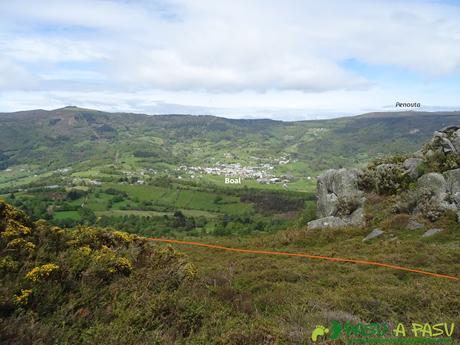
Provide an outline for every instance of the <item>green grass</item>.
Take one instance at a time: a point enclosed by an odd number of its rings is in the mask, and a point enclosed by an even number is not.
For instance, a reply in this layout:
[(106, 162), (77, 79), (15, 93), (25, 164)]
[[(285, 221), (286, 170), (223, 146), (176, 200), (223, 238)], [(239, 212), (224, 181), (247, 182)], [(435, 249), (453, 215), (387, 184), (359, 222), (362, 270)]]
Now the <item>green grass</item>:
[(173, 213), (163, 212), (152, 211), (134, 210), (108, 210), (106, 211), (97, 211), (94, 213), (98, 216), (103, 216), (101, 215), (110, 216), (126, 216), (130, 215), (141, 216), (158, 216), (169, 215)]
[(151, 201), (158, 205), (172, 206), (173, 208), (215, 212), (223, 212), (231, 214), (244, 214), (253, 210), (252, 206), (248, 204), (240, 203), (238, 197), (221, 194), (222, 200), (216, 205), (215, 200), (216, 194), (195, 190), (168, 188), (146, 185), (132, 185), (108, 184), (106, 188), (113, 188), (128, 193), (129, 197), (137, 198), (141, 201)]
[(218, 217), (219, 215), (220, 214), (201, 210), (187, 209), (182, 209), (180, 210), (184, 215), (188, 216), (197, 217), (204, 217), (210, 219), (212, 219)]
[[(105, 211), (97, 211), (95, 212), (98, 217), (103, 215), (108, 216), (124, 216), (128, 215), (143, 216), (162, 216), (166, 215), (171, 216), (175, 213), (173, 212), (146, 211), (140, 210), (112, 210)], [(200, 217), (200, 216), (211, 219), (216, 218), (218, 214), (205, 211), (198, 210), (194, 210), (180, 209), (183, 214), (187, 216)]]
[(37, 166), (33, 165), (20, 165), (10, 167), (13, 171), (0, 171), (0, 189), (4, 188), (8, 188), (12, 189), (27, 185), (34, 182), (52, 175), (52, 172), (41, 172), (37, 171)]
[(57, 211), (59, 212), (54, 212), (53, 217), (55, 220), (70, 219), (75, 220), (79, 220), (80, 218), (78, 211)]
[(110, 198), (110, 196), (106, 194), (100, 193), (98, 198), (95, 194), (90, 194), (85, 204), (85, 208), (86, 206), (94, 211), (102, 211), (107, 209), (107, 203)]
[[(252, 201), (241, 201), (247, 191), (230, 187), (222, 188), (205, 184), (191, 185), (184, 181), (177, 180), (166, 187), (103, 182), (101, 186), (67, 186), (54, 190), (33, 189), (27, 192), (17, 192), (11, 202), (33, 215), (34, 219), (47, 218), (50, 206), (56, 214), (52, 215), (52, 224), (64, 226), (87, 224), (116, 227), (132, 226), (131, 233), (175, 236), (175, 232), (188, 231), (198, 236), (201, 232), (220, 236), (224, 234), (246, 235), (252, 232), (275, 231), (295, 222), (299, 209), (279, 214), (268, 210), (284, 200), (289, 201), (290, 197), (286, 191), (281, 198), (272, 193), (265, 195), (258, 189), (259, 197)], [(188, 219), (186, 225), (180, 225), (172, 219), (175, 211), (181, 211)], [(147, 216), (156, 217), (150, 223), (142, 218)], [(97, 217), (104, 217), (96, 221), (89, 211), (94, 212)], [(73, 190), (80, 190), (80, 196), (69, 193)], [(303, 206), (301, 202), (289, 207), (298, 208)], [(301, 198), (303, 194), (297, 193), (292, 198)], [(168, 215), (171, 219), (160, 219), (163, 215)], [(134, 216), (135, 218), (126, 219), (122, 216)], [(113, 189), (119, 193), (108, 190)], [(83, 212), (83, 217), (78, 212)]]
[[(221, 336), (237, 335), (242, 339), (250, 339), (247, 344), (258, 343), (256, 333), (268, 334), (276, 340), (267, 344), (305, 344), (316, 325), (328, 325), (332, 319), (341, 322), (388, 322), (393, 325), (400, 322), (408, 325), (412, 322), (426, 323), (449, 322), (459, 323), (460, 291), (458, 282), (380, 267), (287, 257), (238, 253), (184, 245), (173, 245), (176, 249), (185, 253), (198, 269), (199, 277), (193, 289), (183, 294), (196, 300), (209, 301), (215, 332), (208, 328), (206, 338), (212, 343)], [(421, 232), (414, 236), (413, 232), (398, 233), (400, 241), (393, 241), (389, 235), (364, 244), (361, 240), (370, 229), (327, 230), (316, 232), (300, 230), (283, 231), (275, 235), (260, 235), (256, 237), (218, 239), (209, 237), (200, 239), (201, 242), (246, 249), (271, 250), (314, 254), (377, 261), (427, 270), (456, 276), (460, 276), (460, 233), (453, 228), (443, 234), (429, 240), (421, 239)], [(457, 332), (455, 344), (460, 343)], [(320, 340), (319, 345), (328, 343)]]
[[(218, 186), (223, 187), (235, 188), (240, 189), (245, 187), (264, 190), (278, 190), (280, 191), (285, 190), (282, 183), (272, 184), (262, 184), (253, 179), (242, 179), (242, 183), (239, 185), (231, 185), (225, 184), (225, 177), (221, 176), (211, 175), (205, 175), (199, 178), (199, 181), (210, 182)], [(311, 180), (303, 179), (298, 180), (288, 183), (288, 190), (296, 192), (313, 192), (316, 187), (316, 179), (312, 178)]]
[(166, 194), (172, 194), (175, 192), (166, 188), (148, 185), (135, 185), (119, 184), (110, 183), (103, 186), (109, 188), (113, 188), (127, 193), (132, 197), (137, 198), (141, 201), (156, 201), (168, 195)]

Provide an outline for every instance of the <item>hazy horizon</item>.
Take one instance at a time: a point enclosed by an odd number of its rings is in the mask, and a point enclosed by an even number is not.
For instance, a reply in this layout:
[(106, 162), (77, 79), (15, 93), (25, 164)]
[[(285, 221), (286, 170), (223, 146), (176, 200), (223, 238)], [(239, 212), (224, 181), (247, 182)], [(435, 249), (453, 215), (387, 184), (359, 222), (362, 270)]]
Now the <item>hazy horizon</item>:
[(0, 113), (8, 113), (8, 114), (20, 112), (34, 111), (43, 110), (52, 112), (68, 108), (73, 108), (117, 114), (123, 113), (135, 115), (154, 116), (209, 116), (227, 119), (260, 120), (269, 120), (287, 122), (312, 121), (319, 120), (331, 120), (348, 117), (355, 117), (371, 114), (384, 113), (386, 114), (393, 113), (453, 113), (460, 112), (460, 108), (456, 109), (442, 110), (391, 110), (360, 113), (353, 113), (342, 115), (337, 115), (331, 114), (322, 116), (313, 114), (307, 118), (293, 119), (281, 118), (279, 119), (267, 117), (255, 116), (251, 114), (245, 114), (242, 116), (232, 116), (218, 115), (210, 113), (198, 113), (194, 114), (190, 113), (146, 113), (142, 112), (120, 111), (112, 110), (114, 111), (108, 111), (101, 109), (83, 107), (76, 105), (67, 105), (62, 107), (45, 109), (43, 108), (29, 109), (25, 109), (8, 112), (0, 111)]

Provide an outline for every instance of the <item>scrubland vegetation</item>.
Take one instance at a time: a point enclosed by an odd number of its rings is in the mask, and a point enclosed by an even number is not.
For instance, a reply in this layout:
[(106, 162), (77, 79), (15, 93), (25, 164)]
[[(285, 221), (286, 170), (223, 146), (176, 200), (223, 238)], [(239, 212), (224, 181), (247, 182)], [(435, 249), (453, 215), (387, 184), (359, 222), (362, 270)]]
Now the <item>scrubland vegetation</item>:
[[(26, 215), (1, 201), (0, 206), (1, 299), (0, 310), (0, 342), (11, 344), (69, 344), (305, 344), (313, 328), (318, 324), (326, 324), (331, 320), (377, 322), (459, 322), (460, 291), (458, 282), (376, 267), (292, 258), (232, 253), (187, 246), (182, 247), (159, 244), (120, 231), (82, 226), (72, 230), (61, 229), (42, 220), (32, 222)], [(390, 230), (384, 237), (367, 243), (361, 242), (368, 229), (312, 231), (293, 229), (276, 233), (236, 239), (232, 237), (206, 238), (205, 241), (236, 247), (310, 253), (393, 263), (458, 276), (460, 272), (460, 243), (457, 225), (448, 215), (437, 221), (447, 231), (432, 238), (421, 239), (421, 230), (404, 230), (405, 219), (399, 215), (388, 216), (383, 206), (375, 211), (374, 222), (383, 221)], [(460, 334), (457, 328), (454, 338), (460, 341)]]

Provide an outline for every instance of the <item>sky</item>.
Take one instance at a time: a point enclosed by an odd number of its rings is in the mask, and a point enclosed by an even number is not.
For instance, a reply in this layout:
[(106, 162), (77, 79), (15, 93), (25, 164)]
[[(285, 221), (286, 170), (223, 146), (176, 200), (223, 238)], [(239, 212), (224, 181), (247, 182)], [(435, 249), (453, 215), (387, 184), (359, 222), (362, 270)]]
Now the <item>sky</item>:
[(395, 111), (395, 102), (418, 102), (422, 106), (417, 110), (460, 110), (460, 1), (420, 0), (334, 0), (322, 1), (300, 0), (101, 0), (0, 0), (0, 112), (34, 109), (53, 109), (69, 105), (111, 111), (157, 114), (210, 114), (234, 118), (270, 118), (284, 120), (315, 119), (354, 115), (374, 111)]

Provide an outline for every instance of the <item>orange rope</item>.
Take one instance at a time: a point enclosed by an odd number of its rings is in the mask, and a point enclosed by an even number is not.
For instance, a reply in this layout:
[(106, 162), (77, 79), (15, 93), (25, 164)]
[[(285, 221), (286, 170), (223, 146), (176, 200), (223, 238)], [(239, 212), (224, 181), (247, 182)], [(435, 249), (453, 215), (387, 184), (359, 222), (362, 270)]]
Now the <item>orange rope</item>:
[(424, 275), (453, 280), (459, 280), (458, 277), (436, 273), (394, 265), (370, 261), (349, 259), (335, 257), (331, 257), (298, 253), (283, 252), (275, 251), (257, 250), (234, 248), (196, 242), (157, 238), (147, 238), (148, 240), (167, 243), (190, 245), (236, 252), (271, 255), (278, 255), (294, 257), (302, 257), (312, 259), (316, 259), (340, 262), (346, 262), (366, 265), (370, 265), (384, 267), (399, 270), (411, 272)]

